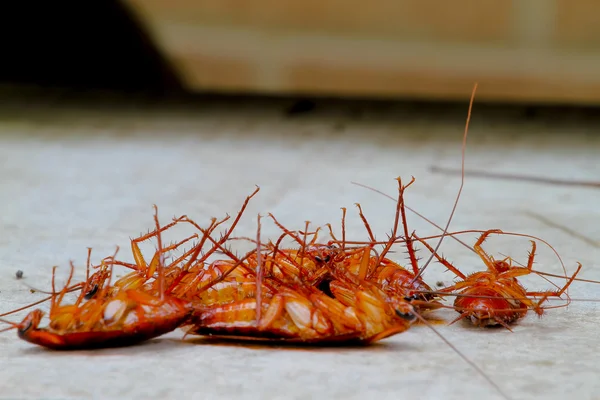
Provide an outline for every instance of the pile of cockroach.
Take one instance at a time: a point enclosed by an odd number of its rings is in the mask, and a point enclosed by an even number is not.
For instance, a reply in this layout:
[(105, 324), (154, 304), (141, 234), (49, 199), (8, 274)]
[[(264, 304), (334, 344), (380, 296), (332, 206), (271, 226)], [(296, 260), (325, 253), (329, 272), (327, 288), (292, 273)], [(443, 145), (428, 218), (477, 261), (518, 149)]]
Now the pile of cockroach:
[[(55, 289), (55, 270), (52, 271), (52, 290), (49, 323), (46, 328), (39, 327), (44, 313), (40, 310), (31, 311), (20, 323), (1, 320), (16, 330), (20, 338), (34, 344), (53, 349), (77, 349), (132, 345), (181, 328), (189, 335), (199, 335), (236, 340), (259, 340), (264, 342), (310, 344), (372, 343), (408, 330), (416, 320), (428, 325), (428, 316), (440, 308), (452, 308), (459, 313), (457, 320), (465, 319), (480, 327), (497, 326), (508, 328), (530, 310), (541, 316), (548, 298), (563, 298), (568, 302), (567, 289), (582, 267), (569, 277), (565, 271), (564, 284), (551, 291), (527, 291), (518, 280), (522, 276), (540, 272), (532, 269), (537, 246), (534, 239), (526, 266), (517, 265), (509, 258), (494, 260), (481, 246), (490, 235), (507, 234), (539, 239), (526, 235), (497, 230), (477, 231), (481, 235), (471, 249), (482, 262), (484, 269), (468, 276), (438, 254), (429, 241), (438, 240), (438, 248), (444, 236), (454, 237), (457, 233), (447, 233), (425, 238), (409, 232), (403, 193), (414, 182), (414, 178), (406, 185), (397, 177), (398, 190), (394, 225), (387, 241), (378, 243), (360, 206), (358, 211), (370, 240), (362, 242), (347, 240), (345, 229), (346, 208), (342, 211), (341, 236), (336, 237), (330, 224), (310, 231), (308, 223), (296, 231), (284, 226), (271, 214), (267, 216), (282, 232), (275, 242), (261, 240), (261, 218), (259, 214), (256, 238), (233, 237), (233, 233), (250, 200), (259, 192), (259, 187), (246, 199), (236, 217), (224, 233), (217, 232), (230, 217), (219, 220), (213, 218), (204, 226), (185, 216), (175, 218), (165, 226), (160, 225), (156, 206), (154, 217), (155, 226), (152, 231), (131, 241), (134, 262), (119, 261), (116, 253), (91, 266), (89, 249), (86, 280), (73, 284), (74, 268), (72, 263), (69, 279), (61, 290)], [(457, 276), (457, 282), (448, 287), (433, 289), (421, 277), (428, 262), (420, 267), (415, 252), (417, 242), (425, 247), (438, 262)], [(164, 245), (162, 237), (165, 232), (181, 224), (188, 224), (196, 233), (172, 244)], [(405, 268), (390, 258), (392, 245), (405, 246), (411, 266)], [(231, 250), (234, 239), (252, 241), (252, 250), (240, 256)], [(155, 240), (155, 253), (148, 263), (140, 250), (140, 243)], [(132, 271), (117, 280), (113, 279), (113, 269), (116, 265)], [(63, 305), (65, 295), (72, 292), (79, 293), (73, 304)], [(455, 299), (452, 306), (442, 303), (450, 296)], [(319, 233), (329, 233), (327, 240), (319, 240)], [(293, 246), (283, 246), (284, 240), (293, 241)]]
[[(336, 238), (331, 225), (327, 225), (330, 237), (326, 243), (318, 243), (319, 228), (309, 233), (309, 224), (297, 232), (286, 228), (270, 213), (269, 216), (282, 232), (277, 241), (262, 242), (260, 236), (261, 218), (259, 214), (256, 239), (232, 237), (233, 232), (250, 199), (259, 192), (259, 187), (246, 200), (236, 218), (223, 235), (215, 236), (216, 229), (230, 218), (213, 219), (205, 228), (184, 215), (164, 226), (160, 226), (156, 207), (154, 216), (155, 230), (132, 240), (133, 263), (118, 260), (117, 253), (103, 259), (99, 265), (90, 265), (91, 248), (88, 255), (86, 280), (72, 285), (74, 265), (64, 288), (56, 293), (53, 268), (50, 322), (47, 328), (39, 327), (44, 312), (34, 310), (20, 323), (12, 325), (22, 340), (53, 349), (76, 349), (128, 345), (153, 338), (181, 327), (189, 334), (257, 340), (275, 340), (300, 343), (345, 342), (371, 343), (405, 331), (417, 320), (427, 321), (422, 315), (444, 306), (440, 300), (447, 295), (456, 296), (453, 308), (461, 314), (457, 320), (465, 318), (479, 326), (501, 325), (507, 328), (531, 309), (541, 316), (544, 302), (550, 297), (561, 297), (581, 268), (556, 291), (536, 292), (526, 291), (516, 278), (533, 272), (535, 241), (526, 267), (513, 266), (509, 259), (495, 260), (480, 247), (488, 235), (504, 233), (496, 229), (483, 232), (473, 248), (486, 266), (486, 270), (467, 276), (437, 253), (427, 241), (408, 231), (403, 193), (415, 180), (404, 186), (398, 177), (398, 196), (395, 225), (387, 242), (377, 243), (359, 204), (359, 214), (372, 241), (363, 244), (347, 241), (343, 230), (341, 239)], [(422, 280), (413, 242), (422, 243), (443, 266), (457, 275), (459, 283), (435, 291)], [(179, 224), (191, 224), (198, 232), (166, 247), (162, 242), (163, 233)], [(412, 268), (407, 269), (388, 258), (389, 251), (396, 242), (405, 243)], [(232, 251), (229, 241), (242, 239), (254, 241), (253, 249), (240, 257)], [(156, 239), (156, 250), (150, 262), (146, 261), (139, 247), (140, 242)], [(118, 265), (130, 269), (130, 273), (112, 282), (113, 267)], [(62, 305), (65, 294), (74, 291), (81, 292), (74, 304)], [(173, 252), (196, 239), (192, 246), (167, 262), (167, 253)], [(281, 248), (281, 242), (288, 237), (298, 245), (293, 248)], [(346, 214), (344, 209), (342, 223), (343, 229)], [(378, 244), (384, 247), (379, 251), (375, 250)]]

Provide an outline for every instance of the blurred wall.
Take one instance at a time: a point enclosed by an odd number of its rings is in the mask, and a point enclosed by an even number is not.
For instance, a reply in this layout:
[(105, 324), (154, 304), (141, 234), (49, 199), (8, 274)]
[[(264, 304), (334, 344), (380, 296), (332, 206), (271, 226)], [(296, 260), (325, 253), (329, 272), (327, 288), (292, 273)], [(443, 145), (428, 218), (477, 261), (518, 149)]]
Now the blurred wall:
[(425, 1), (421, 0), (293, 0), (287, 1), (253, 0), (123, 0), (148, 29), (154, 41), (187, 88), (192, 90), (370, 96), (381, 97), (399, 96), (447, 98), (466, 98), (470, 93), (473, 82), (480, 81), (478, 99), (593, 104), (600, 102), (600, 3), (590, 0)]

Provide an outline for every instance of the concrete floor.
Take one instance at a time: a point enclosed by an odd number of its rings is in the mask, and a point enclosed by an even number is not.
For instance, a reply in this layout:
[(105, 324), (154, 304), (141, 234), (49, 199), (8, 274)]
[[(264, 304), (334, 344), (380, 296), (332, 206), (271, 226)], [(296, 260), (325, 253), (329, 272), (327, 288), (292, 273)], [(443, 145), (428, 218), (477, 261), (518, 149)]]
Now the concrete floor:
[[(110, 100), (83, 102), (47, 97), (20, 96), (0, 105), (0, 203), (0, 313), (44, 297), (30, 292), (24, 283), (49, 290), (51, 266), (58, 265), (61, 282), (68, 273), (68, 260), (73, 259), (83, 275), (87, 246), (94, 247), (93, 261), (113, 253), (115, 244), (122, 247), (121, 256), (128, 258), (128, 239), (152, 227), (152, 204), (157, 203), (162, 221), (184, 213), (201, 222), (235, 212), (256, 184), (262, 188), (239, 225), (238, 235), (254, 235), (256, 214), (272, 212), (286, 225), (299, 228), (307, 219), (318, 225), (331, 222), (338, 228), (342, 205), (350, 209), (347, 224), (349, 238), (367, 239), (353, 204), (359, 201), (380, 239), (391, 229), (394, 202), (349, 183), (356, 180), (396, 196), (395, 176), (418, 179), (407, 192), (407, 203), (439, 224), (445, 224), (460, 182), (458, 178), (430, 173), (430, 165), (460, 168), (460, 144), (468, 102), (448, 107), (401, 104), (320, 104), (314, 112), (289, 118), (281, 111), (290, 102), (263, 100), (214, 101), (164, 105), (142, 101)], [(113, 398), (384, 399), (414, 398), (431, 399), (499, 398), (493, 388), (427, 327), (417, 326), (406, 332), (366, 348), (289, 348), (211, 343), (193, 338), (182, 342), (180, 330), (137, 347), (64, 353), (43, 350), (18, 339), (14, 331), (0, 334), (0, 398)], [(573, 302), (569, 308), (550, 309), (542, 319), (529, 315), (514, 327), (513, 333), (500, 329), (475, 329), (464, 323), (435, 328), (515, 399), (599, 399), (598, 302)], [(600, 280), (600, 249), (527, 215), (531, 211), (576, 230), (592, 240), (600, 241), (600, 190), (468, 178), (451, 230), (496, 228), (541, 236), (556, 247), (571, 273), (579, 260), (584, 266), (581, 277)], [(522, 117), (518, 110), (478, 106), (476, 102), (467, 152), (467, 167), (568, 178), (596, 179), (600, 176), (598, 123), (593, 118), (549, 113), (532, 118)], [(523, 262), (531, 245), (526, 238), (493, 237), (486, 245), (492, 255), (508, 254)], [(442, 246), (443, 254), (465, 272), (484, 268), (482, 262), (449, 238)], [(536, 269), (560, 274), (561, 268), (553, 253), (540, 244)], [(600, 298), (596, 285), (576, 282), (569, 293), (576, 299)], [(448, 284), (454, 277), (438, 264), (432, 264), (425, 277), (433, 285), (438, 279)], [(437, 231), (411, 214), (410, 225), (424, 236)], [(526, 280), (529, 288), (550, 289), (550, 285), (538, 277)], [(270, 223), (263, 226), (263, 237), (274, 236), (278, 231)], [(15, 280), (17, 269), (24, 270), (25, 280)], [(439, 313), (450, 321), (454, 311)], [(404, 264), (404, 253), (393, 255)], [(477, 237), (464, 236), (472, 244)]]

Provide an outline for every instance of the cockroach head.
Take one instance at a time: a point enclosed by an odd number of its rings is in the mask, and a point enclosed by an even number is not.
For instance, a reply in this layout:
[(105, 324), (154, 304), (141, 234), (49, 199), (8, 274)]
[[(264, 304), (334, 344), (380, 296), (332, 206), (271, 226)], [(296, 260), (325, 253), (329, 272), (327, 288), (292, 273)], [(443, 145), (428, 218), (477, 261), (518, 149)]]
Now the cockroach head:
[(39, 325), (44, 314), (42, 310), (36, 309), (29, 313), (18, 326), (18, 333), (19, 337), (24, 337), (31, 328), (36, 329)]
[(392, 304), (395, 312), (397, 316), (398, 316), (404, 320), (411, 322), (415, 321), (417, 319), (415, 310), (413, 306), (409, 303), (404, 300), (396, 300), (392, 302)]
[(334, 245), (314, 244), (316, 245), (307, 246), (306, 251), (308, 255), (312, 256), (317, 263), (326, 264), (333, 260), (338, 253), (340, 249)]
[(99, 288), (98, 284), (92, 284), (90, 290), (87, 291), (84, 296), (85, 299), (88, 300), (92, 299), (97, 293), (99, 289)]

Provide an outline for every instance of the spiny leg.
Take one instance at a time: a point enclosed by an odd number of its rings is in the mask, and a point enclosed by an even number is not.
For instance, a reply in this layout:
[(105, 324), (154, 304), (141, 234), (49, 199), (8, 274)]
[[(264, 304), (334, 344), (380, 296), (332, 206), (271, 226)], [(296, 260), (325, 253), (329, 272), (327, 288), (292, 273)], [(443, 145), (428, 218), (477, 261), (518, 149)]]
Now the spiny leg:
[[(244, 264), (254, 253), (254, 251), (248, 252), (244, 257), (240, 258), (238, 257), (223, 244), (226, 242), (227, 235), (226, 235), (218, 241), (213, 238), (207, 234), (207, 230), (194, 223), (193, 223), (195, 227), (205, 234), (205, 237), (214, 244), (213, 250), (219, 249), (226, 255), (232, 259), (236, 263), (218, 278), (214, 280), (199, 290), (202, 292), (206, 290), (225, 279), (225, 278), (239, 266)], [(228, 232), (229, 235), (232, 232)]]
[(314, 246), (318, 239), (318, 234), (321, 229), (321, 227), (317, 227), (317, 228), (314, 233), (313, 237), (310, 242), (309, 245), (310, 246)]
[(475, 251), (480, 257), (490, 271), (497, 272), (497, 270), (494, 264), (494, 260), (485, 252), (481, 246), (483, 242), (487, 239), (488, 236), (494, 233), (502, 234), (503, 232), (497, 229), (492, 229), (484, 232), (477, 241), (473, 247)]
[(347, 211), (345, 207), (341, 207), (342, 213), (341, 228), (342, 232), (342, 251), (344, 251), (346, 246), (346, 230), (345, 226), (346, 214)]
[(55, 308), (57, 303), (56, 300), (56, 296), (58, 295), (56, 291), (55, 276), (57, 266), (53, 266), (52, 268), (51, 285), (53, 296), (52, 294), (50, 309), (50, 316), (52, 319), (52, 313)]
[[(165, 263), (164, 256), (166, 253), (174, 250), (181, 246), (190, 240), (199, 237), (195, 234), (189, 237), (184, 239), (169, 246), (163, 247), (161, 241), (161, 251), (157, 250), (154, 255), (149, 265), (144, 271), (143, 267), (139, 272), (143, 274), (143, 278), (146, 280), (150, 279), (158, 269), (162, 267), (164, 271), (169, 267), (176, 264), (177, 260), (174, 261), (167, 266)], [(161, 236), (160, 232), (157, 237)]]
[(282, 241), (287, 235), (288, 234), (284, 232), (284, 233), (280, 235), (280, 236), (273, 247), (273, 251), (272, 252), (274, 255), (275, 256), (278, 254), (280, 246)]
[(268, 213), (268, 216), (271, 218), (278, 228), (284, 232), (284, 233), (283, 237), (288, 236), (289, 236), (300, 245), (302, 246), (302, 242), (296, 233), (296, 231), (291, 231), (278, 221), (272, 213)]
[[(218, 249), (215, 247), (213, 247), (209, 250), (199, 259), (198, 258), (201, 250), (211, 234), (222, 224), (230, 218), (226, 217), (219, 221), (215, 218), (211, 218), (211, 223), (206, 231), (207, 232), (203, 232), (203, 236), (199, 243), (197, 244), (196, 249), (188, 262), (184, 267), (184, 271), (191, 267), (194, 262), (203, 262), (214, 253)], [(230, 232), (227, 233), (222, 240), (227, 240), (228, 236), (232, 233)]]
[(117, 245), (115, 251), (112, 256), (107, 257), (101, 262), (104, 264), (106, 260), (111, 260), (111, 262), (107, 263), (108, 267), (108, 271), (106, 279), (108, 283), (107, 284), (103, 286), (102, 295), (100, 298), (104, 298), (111, 284), (113, 275), (113, 270), (114, 262), (116, 258), (116, 256), (120, 249)]
[(86, 264), (86, 282), (88, 281), (90, 276), (91, 260), (91, 256), (92, 248), (87, 247), (88, 251), (88, 252)]
[(371, 258), (371, 252), (372, 248), (371, 246), (367, 246), (364, 248), (364, 252), (362, 257), (358, 275), (359, 279), (364, 280), (365, 280), (368, 275), (370, 262)]
[(158, 210), (156, 205), (154, 205), (154, 219), (156, 227), (157, 232), (157, 244), (159, 257), (158, 266), (158, 272), (159, 286), (160, 298), (161, 302), (164, 301), (164, 258), (162, 242), (162, 235), (160, 231), (160, 226), (158, 218)]
[[(134, 270), (114, 283), (115, 285), (124, 288), (137, 288), (144, 284), (158, 272), (157, 276), (159, 287), (164, 281), (164, 275), (166, 270), (187, 257), (191, 253), (188, 251), (168, 265), (165, 265), (165, 254), (170, 251), (175, 250), (187, 242), (199, 236), (194, 234), (178, 242), (173, 243), (168, 246), (164, 246), (162, 242), (162, 232), (164, 231), (158, 223), (157, 214), (158, 213), (156, 205), (154, 205), (154, 218), (156, 227), (154, 234), (159, 241), (159, 246), (160, 250), (156, 250), (150, 264), (146, 265), (146, 263), (137, 242), (131, 240), (132, 250), (136, 262), (133, 264), (114, 259), (110, 261), (110, 265), (120, 265)], [(175, 220), (178, 223), (183, 221), (182, 217)], [(161, 282), (161, 269), (162, 267), (163, 278)], [(163, 291), (164, 287), (158, 289)], [(147, 238), (153, 237), (149, 235)], [(141, 264), (136, 263), (141, 262)]]
[(467, 317), (470, 313), (470, 311), (463, 311), (460, 315), (449, 323), (448, 324), (448, 325), (452, 325), (461, 320), (462, 320)]
[[(229, 228), (221, 238), (218, 242), (213, 240), (209, 233), (207, 236), (207, 230), (200, 227), (197, 223), (190, 219), (186, 217), (184, 221), (189, 223), (196, 227), (199, 230), (204, 233), (206, 237), (212, 241), (217, 247), (221, 247), (229, 238), (238, 224), (240, 219), (248, 205), (250, 200), (259, 192), (260, 188), (257, 186), (253, 193), (246, 197), (246, 198), (236, 217)], [(214, 246), (209, 253), (211, 254), (217, 249)], [(227, 220), (230, 217), (226, 217)]]
[[(365, 247), (359, 270), (359, 274), (358, 275), (361, 280), (364, 280), (369, 274), (369, 268), (371, 257), (371, 251), (373, 246), (372, 244)], [(376, 242), (374, 235), (366, 217), (363, 212), (361, 205), (359, 203), (355, 203), (355, 205), (359, 211), (359, 216), (361, 219), (371, 241), (372, 242)]]
[[(461, 314), (447, 325), (452, 325), (459, 321), (464, 319), (470, 316), (473, 310), (463, 309), (465, 308), (459, 309), (454, 309)], [(509, 325), (503, 320), (497, 316), (492, 313), (487, 317), (490, 319), (495, 321), (498, 325), (500, 325), (509, 331), (513, 332)], [(489, 324), (478, 324), (473, 322), (474, 325), (483, 327), (488, 326), (494, 326)], [(494, 310), (497, 311), (508, 311), (512, 312), (517, 310)]]
[(214, 246), (199, 259), (198, 258), (207, 239), (218, 226), (226, 221), (229, 218), (227, 217), (219, 221), (215, 218), (211, 218), (211, 223), (202, 237), (200, 241), (192, 248), (185, 253), (179, 258), (174, 261), (171, 265), (178, 263), (189, 256), (190, 257), (181, 269), (180, 273), (173, 281), (165, 293), (171, 293), (180, 283), (189, 272), (193, 265), (204, 262), (218, 247)]
[(225, 233), (221, 237), (218, 241), (213, 239), (210, 234), (209, 230), (201, 227), (195, 222), (193, 220), (189, 219), (186, 221), (196, 227), (200, 231), (204, 234), (204, 237), (211, 241), (214, 245), (210, 250), (206, 252), (202, 258), (206, 259), (218, 249), (222, 250), (228, 255), (233, 254), (223, 247), (223, 244), (227, 242), (229, 238), (236, 226), (238, 221), (241, 214), (241, 210), (236, 219)]
[(401, 199), (400, 210), (402, 222), (407, 249), (413, 271), (416, 277), (416, 275), (424, 271), (419, 271), (418, 263), (414, 248), (413, 243), (412, 235), (408, 235), (408, 226), (405, 207), (404, 193), (405, 189), (409, 186), (415, 181), (414, 176), (410, 183), (406, 186), (401, 189)]
[[(380, 257), (383, 259), (390, 250), (392, 246), (397, 239), (398, 235), (397, 236), (398, 227), (400, 220), (402, 214), (403, 218), (403, 222), (405, 234), (407, 235), (408, 229), (406, 223), (405, 215), (404, 210), (404, 190), (415, 182), (414, 176), (407, 185), (402, 185), (401, 177), (395, 178), (398, 182), (399, 191), (398, 189), (398, 197), (396, 210), (394, 224), (390, 238), (390, 239), (382, 251)], [(410, 241), (409, 237), (407, 236), (404, 238), (406, 239), (409, 251), (409, 255), (414, 268), (416, 264), (416, 257), (414, 253), (414, 249), (409, 245)], [(417, 270), (418, 272), (418, 265)]]
[(355, 203), (355, 206), (358, 208), (359, 212), (359, 216), (361, 219), (369, 236), (369, 238), (372, 242), (376, 242), (376, 238), (375, 238), (369, 223), (364, 214), (361, 206), (359, 203)]
[[(75, 307), (79, 307), (82, 301), (87, 298), (88, 294), (89, 278), (89, 274), (91, 254), (91, 248), (88, 248), (88, 255), (86, 265), (86, 274), (87, 278), (85, 282), (80, 284), (82, 289), (74, 305)], [(66, 292), (71, 292), (70, 288), (67, 288), (67, 284), (64, 289), (66, 289)], [(74, 266), (72, 262), (70, 262), (71, 268), (74, 269)]]
[[(74, 274), (74, 266), (72, 262), (70, 264), (70, 271), (69, 276), (65, 285), (57, 295), (58, 299), (54, 301), (54, 295), (50, 311), (51, 319), (53, 316), (53, 311), (56, 311), (55, 307), (59, 307), (63, 300), (65, 295), (68, 291), (70, 284)], [(53, 267), (52, 278), (52, 292), (56, 294), (55, 281), (55, 273), (56, 267)]]
[[(543, 302), (544, 302), (550, 297), (556, 297), (560, 298), (567, 290), (573, 282), (580, 271), (582, 267), (582, 263), (578, 263), (578, 267), (574, 274), (570, 278), (566, 283), (559, 291), (539, 292), (527, 292), (527, 296), (544, 296), (537, 302), (537, 308), (539, 308)], [(570, 302), (570, 299), (567, 301)], [(540, 314), (542, 313), (537, 313)]]
[(306, 230), (304, 231), (299, 231), (298, 233), (302, 235), (306, 235), (307, 239), (308, 239), (309, 236), (312, 236), (312, 240), (305, 245), (310, 246), (314, 244), (318, 238), (318, 232), (320, 231), (321, 227), (317, 227), (314, 232), (310, 232)]
[(413, 234), (413, 236), (431, 252), (432, 252), (438, 261), (445, 266), (448, 270), (452, 272), (460, 278), (464, 280), (466, 279), (466, 275), (463, 274), (459, 269), (455, 267), (449, 262), (445, 259), (437, 254), (431, 246), (425, 241)]
[[(326, 225), (328, 229), (330, 236), (334, 242), (338, 242), (338, 240), (333, 232), (333, 229), (330, 223), (327, 223)], [(331, 244), (331, 241), (328, 243)]]
[[(189, 271), (192, 265), (196, 262), (202, 262), (216, 250), (214, 246), (211, 250), (203, 255), (199, 261), (198, 257), (209, 235), (221, 224), (230, 218), (226, 217), (218, 222), (216, 218), (212, 218), (209, 227), (203, 234), (203, 236), (199, 242), (182, 257), (192, 254), (190, 258), (183, 267), (178, 275), (166, 290), (164, 288), (164, 272), (166, 268), (164, 264), (164, 253), (165, 249), (162, 248), (162, 241), (159, 233), (157, 237), (159, 242), (159, 248), (157, 254), (159, 254), (159, 290), (161, 294), (161, 301), (164, 301), (164, 293), (171, 293)], [(158, 226), (157, 212), (155, 215), (155, 222)], [(175, 264), (181, 258), (168, 265), (170, 266)], [(186, 217), (184, 221), (188, 222), (192, 221)]]
[(257, 219), (257, 235), (256, 260), (257, 264), (256, 271), (256, 301), (257, 305), (256, 312), (256, 322), (258, 326), (261, 320), (262, 306), (262, 291), (263, 271), (262, 264), (261, 241), (261, 224), (260, 220), (262, 215), (258, 214)]
[[(299, 264), (303, 266), (304, 264), (304, 260), (306, 249), (306, 234), (304, 234), (302, 244), (302, 246), (300, 250), (300, 260)], [(308, 230), (309, 224), (311, 222), (307, 221), (305, 223), (305, 232), (309, 231)]]
[(532, 248), (530, 252), (529, 253), (527, 267), (527, 269), (532, 272), (534, 260), (535, 256), (536, 248), (536, 242), (532, 240), (531, 242), (532, 244)]
[[(139, 247), (139, 243), (143, 242), (151, 238), (156, 236), (165, 231), (178, 224), (179, 223), (183, 222), (188, 218), (185, 215), (178, 218), (174, 218), (172, 222), (162, 227), (157, 226), (155, 230), (139, 237), (131, 240), (131, 246), (132, 252), (136, 265), (140, 267), (145, 270), (148, 268), (145, 260), (143, 256)], [(157, 205), (154, 205), (155, 210)]]
[(508, 324), (501, 319), (495, 316), (493, 316), (494, 321), (502, 326), (506, 329), (511, 332), (513, 332), (513, 331)]
[[(280, 223), (272, 213), (268, 213), (268, 216), (271, 218), (278, 228), (284, 232), (279, 238), (276, 244), (277, 249), (285, 236), (290, 236), (294, 241), (300, 245), (300, 252), (305, 250), (307, 246), (306, 242), (307, 236), (312, 235), (313, 237), (309, 243), (309, 245), (314, 245), (314, 244), (318, 238), (318, 233), (321, 228), (319, 227), (313, 232), (308, 232), (309, 221), (306, 221), (305, 230), (303, 231), (292, 231), (287, 228), (281, 223)], [(298, 234), (305, 236), (301, 240)]]

